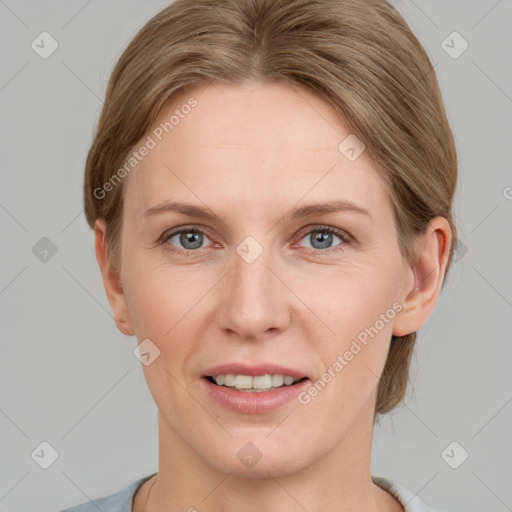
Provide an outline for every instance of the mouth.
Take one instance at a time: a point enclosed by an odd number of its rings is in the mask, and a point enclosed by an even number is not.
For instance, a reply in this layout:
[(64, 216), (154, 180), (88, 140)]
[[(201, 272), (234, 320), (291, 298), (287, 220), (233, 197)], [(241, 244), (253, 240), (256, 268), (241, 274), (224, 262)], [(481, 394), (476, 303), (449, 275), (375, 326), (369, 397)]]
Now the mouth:
[(304, 381), (308, 377), (296, 378), (290, 375), (276, 374), (253, 375), (235, 374), (220, 374), (204, 377), (211, 383), (219, 386), (242, 392), (256, 393), (276, 390), (285, 387), (294, 386)]
[(248, 365), (241, 363), (231, 363), (215, 367), (205, 371), (201, 379), (204, 384), (204, 388), (208, 396), (221, 406), (237, 413), (254, 414), (261, 414), (270, 413), (292, 403), (297, 396), (311, 384), (310, 378), (301, 371), (273, 364)]

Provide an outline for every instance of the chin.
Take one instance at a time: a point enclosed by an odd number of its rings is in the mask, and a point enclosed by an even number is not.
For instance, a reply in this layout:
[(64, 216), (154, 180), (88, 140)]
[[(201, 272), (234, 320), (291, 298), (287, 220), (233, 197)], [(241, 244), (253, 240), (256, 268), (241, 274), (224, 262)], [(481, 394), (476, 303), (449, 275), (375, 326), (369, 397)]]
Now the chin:
[(316, 458), (311, 443), (307, 444), (284, 432), (272, 439), (268, 437), (270, 431), (266, 429), (258, 435), (253, 431), (245, 431), (245, 435), (237, 435), (235, 439), (224, 440), (224, 442), (215, 443), (213, 451), (211, 445), (199, 449), (198, 453), (209, 466), (215, 470), (241, 478), (261, 479), (272, 477), (283, 477), (294, 473), (308, 466)]
[(234, 477), (252, 479), (267, 479), (271, 477), (279, 478), (290, 475), (307, 466), (307, 462), (303, 460), (299, 461), (293, 454), (275, 453), (271, 455), (263, 456), (255, 462), (241, 462), (237, 457), (235, 460), (231, 457), (226, 457), (222, 459), (216, 458), (206, 459), (207, 464), (217, 471), (228, 474)]

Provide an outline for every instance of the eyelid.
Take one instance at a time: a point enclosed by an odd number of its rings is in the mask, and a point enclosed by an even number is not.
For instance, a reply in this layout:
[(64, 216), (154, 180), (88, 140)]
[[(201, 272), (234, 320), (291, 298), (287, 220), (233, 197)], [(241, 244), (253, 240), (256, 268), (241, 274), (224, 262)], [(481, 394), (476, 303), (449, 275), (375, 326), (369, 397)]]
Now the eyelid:
[(184, 231), (195, 231), (203, 234), (208, 236), (208, 238), (212, 238), (209, 233), (209, 231), (207, 227), (200, 225), (184, 225), (180, 226), (166, 230), (159, 238), (158, 241), (162, 243), (168, 241), (171, 237)]
[(340, 238), (345, 242), (352, 242), (353, 240), (352, 236), (344, 230), (330, 225), (312, 224), (301, 229), (298, 236), (300, 236), (299, 241), (303, 239), (306, 234), (317, 231), (325, 231), (330, 232), (334, 234)]

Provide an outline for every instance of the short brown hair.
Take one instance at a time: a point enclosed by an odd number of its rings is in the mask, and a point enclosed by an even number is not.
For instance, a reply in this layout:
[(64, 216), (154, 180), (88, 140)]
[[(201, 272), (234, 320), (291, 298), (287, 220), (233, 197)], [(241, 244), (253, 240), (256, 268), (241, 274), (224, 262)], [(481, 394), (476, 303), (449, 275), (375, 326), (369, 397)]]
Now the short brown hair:
[[(176, 0), (147, 22), (123, 52), (110, 76), (104, 105), (86, 162), (84, 188), (85, 215), (91, 228), (98, 217), (106, 220), (109, 251), (114, 265), (120, 265), (119, 247), (123, 210), (123, 179), (106, 194), (97, 194), (124, 163), (131, 149), (146, 134), (165, 102), (186, 88), (202, 84), (219, 83), (237, 85), (249, 80), (286, 83), (308, 89), (330, 103), (365, 146), (368, 155), (377, 164), (392, 201), (401, 253), (411, 263), (415, 262), (414, 236), (423, 232), (429, 220), (436, 216), (446, 217), (452, 229), (453, 241), (446, 274), (450, 266), (457, 241), (452, 209), (457, 179), (457, 158), (455, 144), (446, 116), (436, 75), (425, 51), (400, 14), (384, 0)], [(409, 365), (416, 336), (415, 332), (400, 337), (392, 337), (388, 358), (379, 383), (375, 414), (389, 411), (404, 398), (408, 379)]]

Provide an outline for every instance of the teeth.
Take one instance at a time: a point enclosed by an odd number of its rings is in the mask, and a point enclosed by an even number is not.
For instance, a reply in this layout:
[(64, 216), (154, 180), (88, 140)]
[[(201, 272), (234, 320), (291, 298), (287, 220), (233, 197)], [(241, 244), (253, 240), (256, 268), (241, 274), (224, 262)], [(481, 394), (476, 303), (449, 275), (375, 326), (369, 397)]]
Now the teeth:
[(235, 387), (239, 389), (248, 389), (252, 388), (253, 380), (254, 379), (250, 376), (242, 375), (236, 375), (235, 380)]
[(220, 378), (224, 377), (224, 383), (222, 383), (226, 386), (231, 387), (235, 386), (235, 375), (231, 374), (229, 374), (222, 376), (221, 374)]
[(272, 375), (271, 381), (272, 385), (272, 387), (280, 387), (282, 386), (284, 382), (284, 378), (283, 375)]
[(272, 379), (271, 375), (266, 375), (260, 376), (256, 376), (252, 378), (252, 387), (255, 389), (270, 389), (272, 386)]
[(229, 387), (245, 391), (263, 391), (281, 387), (284, 385), (288, 386), (293, 384), (299, 380), (292, 377), (277, 374), (273, 375), (267, 374), (258, 376), (254, 376), (229, 374), (214, 376), (213, 378), (217, 385)]

